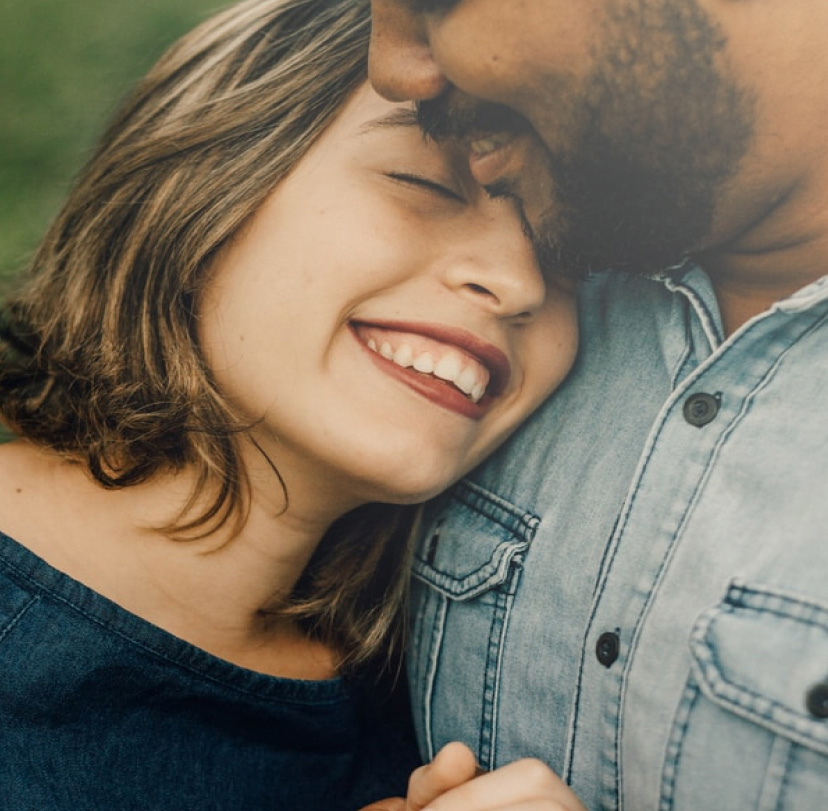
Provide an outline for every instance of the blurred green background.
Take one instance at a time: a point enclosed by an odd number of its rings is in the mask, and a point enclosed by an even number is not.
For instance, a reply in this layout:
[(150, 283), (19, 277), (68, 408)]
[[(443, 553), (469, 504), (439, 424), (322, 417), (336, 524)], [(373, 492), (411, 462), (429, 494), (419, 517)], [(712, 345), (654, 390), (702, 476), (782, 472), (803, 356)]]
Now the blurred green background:
[(173, 40), (218, 9), (230, 4), (228, 0), (7, 0), (0, 0), (0, 281), (25, 264), (51, 218), (55, 215), (70, 183), (122, 96)]

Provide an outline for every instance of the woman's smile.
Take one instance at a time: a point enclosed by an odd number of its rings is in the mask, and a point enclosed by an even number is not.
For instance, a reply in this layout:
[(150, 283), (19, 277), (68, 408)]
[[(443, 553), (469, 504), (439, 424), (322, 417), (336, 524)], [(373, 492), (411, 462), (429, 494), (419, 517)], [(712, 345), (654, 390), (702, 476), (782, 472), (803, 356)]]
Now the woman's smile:
[(256, 427), (257, 441), (284, 478), (294, 504), (303, 489), (312, 500), (322, 480), (355, 504), (371, 501), (417, 500), (437, 493), (477, 463), (512, 431), (553, 389), (569, 369), (577, 343), (573, 293), (547, 284), (512, 203), (490, 198), (470, 177), (467, 154), (459, 147), (423, 139), (411, 107), (385, 102), (367, 85), (355, 93), (336, 120), (214, 261), (212, 280), (201, 307), (200, 327), (205, 354), (221, 389)]
[(511, 373), (511, 367), (506, 354), (495, 346), (460, 328), (437, 324), (409, 322), (403, 323), (353, 323), (353, 331), (363, 345), (371, 351), (371, 358), (381, 369), (431, 401), (454, 412), (473, 419), (481, 419), (507, 386)]

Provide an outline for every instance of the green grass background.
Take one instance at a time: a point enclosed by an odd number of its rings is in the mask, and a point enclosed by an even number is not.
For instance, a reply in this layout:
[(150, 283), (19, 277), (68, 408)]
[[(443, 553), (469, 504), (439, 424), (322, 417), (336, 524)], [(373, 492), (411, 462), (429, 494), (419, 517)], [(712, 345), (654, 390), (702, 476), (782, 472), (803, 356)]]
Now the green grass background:
[(174, 39), (219, 8), (229, 5), (229, 0), (0, 0), (0, 282), (24, 265), (62, 201), (71, 182), (121, 97)]

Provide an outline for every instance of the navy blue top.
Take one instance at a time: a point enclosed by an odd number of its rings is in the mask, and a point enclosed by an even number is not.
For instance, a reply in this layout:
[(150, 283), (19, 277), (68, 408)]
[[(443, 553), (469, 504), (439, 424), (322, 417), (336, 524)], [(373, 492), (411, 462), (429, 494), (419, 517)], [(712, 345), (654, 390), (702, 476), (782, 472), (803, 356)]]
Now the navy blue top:
[(383, 718), (374, 687), (354, 680), (299, 681), (260, 674), (226, 662), (135, 616), (47, 563), (0, 532), (0, 809), (23, 811), (252, 811), (263, 809), (353, 811), (379, 798), (404, 794), (408, 772), (418, 764), (412, 739)]

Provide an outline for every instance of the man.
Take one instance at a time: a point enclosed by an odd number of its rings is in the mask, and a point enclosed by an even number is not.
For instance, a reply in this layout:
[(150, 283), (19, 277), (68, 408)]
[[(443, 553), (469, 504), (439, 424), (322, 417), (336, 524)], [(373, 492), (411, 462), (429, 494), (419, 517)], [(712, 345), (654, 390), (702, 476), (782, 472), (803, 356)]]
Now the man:
[(391, 99), (417, 98), (426, 131), (468, 143), (471, 173), (493, 193), (515, 200), (542, 261), (582, 277), (582, 351), (570, 380), (503, 451), (431, 511), (415, 564), (414, 622), (410, 645), (410, 673), (418, 735), (429, 758), (448, 740), (465, 741), (485, 770), (531, 755), (549, 763), (589, 809), (825, 809), (828, 784), (828, 277), (828, 2), (814, 0), (373, 0), (372, 81)]

